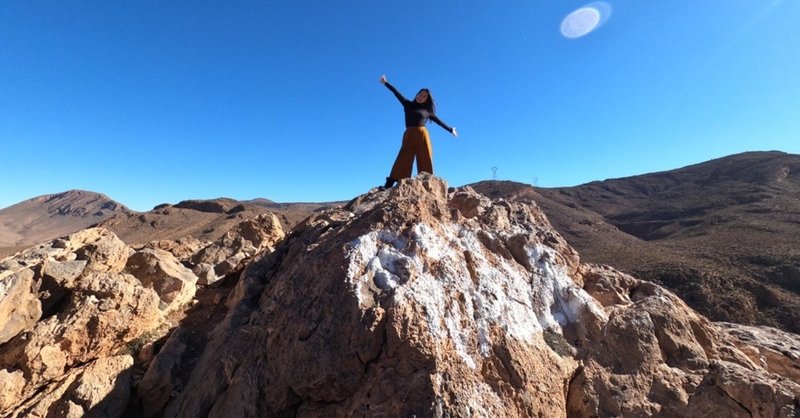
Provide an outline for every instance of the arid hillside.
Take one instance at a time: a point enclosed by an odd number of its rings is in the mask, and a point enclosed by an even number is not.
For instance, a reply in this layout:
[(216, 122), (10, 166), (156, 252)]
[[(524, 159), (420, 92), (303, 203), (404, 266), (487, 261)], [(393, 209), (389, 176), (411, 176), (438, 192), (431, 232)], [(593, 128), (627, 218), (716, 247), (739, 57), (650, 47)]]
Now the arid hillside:
[(669, 171), (595, 182), (564, 188), (535, 188), (521, 183), (489, 181), (472, 185), (477, 191), (494, 198), (536, 201), (556, 228), (581, 253), (583, 261), (608, 264), (639, 277), (654, 281), (674, 291), (694, 308), (715, 320), (776, 326), (793, 332), (800, 332), (800, 197), (800, 156), (778, 152), (750, 152)]
[(128, 244), (142, 244), (157, 240), (175, 240), (185, 237), (191, 237), (204, 241), (214, 241), (228, 231), (233, 225), (261, 214), (275, 213), (284, 229), (289, 230), (318, 209), (337, 205), (341, 202), (323, 203), (279, 203), (264, 199), (241, 201), (225, 198), (205, 200), (188, 200), (175, 204), (162, 204), (146, 212), (135, 212), (99, 193), (75, 190), (62, 193), (37, 197), (7, 208), (0, 210), (0, 258), (36, 244), (72, 233), (91, 226), (98, 226), (109, 229)]
[(80, 230), (119, 214), (126, 215), (132, 213), (128, 208), (104, 195), (93, 192), (78, 190), (71, 190), (61, 193), (39, 196), (0, 210), (0, 257), (8, 255), (16, 251), (38, 243)]
[(668, 290), (606, 266), (581, 262), (578, 254), (551, 225), (537, 203), (489, 198), (469, 187), (451, 188), (440, 178), (424, 175), (402, 180), (394, 189), (373, 189), (342, 206), (317, 211), (286, 235), (273, 213), (240, 222), (208, 246), (190, 238), (131, 247), (105, 228), (91, 228), (29, 248), (0, 262), (0, 324), (0, 417), (64, 416), (69, 417), (490, 417), (797, 417), (800, 400), (800, 337), (774, 328), (710, 322)]

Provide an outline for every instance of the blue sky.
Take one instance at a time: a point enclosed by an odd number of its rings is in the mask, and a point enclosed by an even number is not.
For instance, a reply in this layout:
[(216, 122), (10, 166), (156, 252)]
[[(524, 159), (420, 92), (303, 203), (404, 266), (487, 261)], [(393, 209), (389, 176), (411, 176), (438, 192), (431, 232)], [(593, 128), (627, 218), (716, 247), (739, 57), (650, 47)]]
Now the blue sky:
[(401, 106), (377, 80), (382, 73), (407, 97), (428, 86), (436, 99), (439, 118), (459, 129), (458, 139), (431, 123), (435, 172), (455, 186), (492, 178), (495, 166), (497, 178), (555, 187), (671, 169), (743, 151), (771, 149), (800, 154), (800, 1), (710, 0), (691, 2), (606, 1), (612, 12), (605, 24), (585, 36), (571, 40), (560, 34), (561, 21), (588, 1), (287, 2), (267, 1), (53, 1), (9, 0), (0, 4), (0, 208), (37, 196), (76, 188), (101, 192), (137, 211), (192, 198), (267, 198), (281, 202), (347, 200), (383, 182), (397, 153), (404, 127)]

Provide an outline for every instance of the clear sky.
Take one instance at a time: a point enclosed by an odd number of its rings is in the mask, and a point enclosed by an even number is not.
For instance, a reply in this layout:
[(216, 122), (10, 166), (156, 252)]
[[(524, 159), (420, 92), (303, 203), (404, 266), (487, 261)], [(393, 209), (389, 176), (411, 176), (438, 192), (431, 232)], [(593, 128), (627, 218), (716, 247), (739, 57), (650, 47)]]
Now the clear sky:
[(421, 87), (431, 88), (439, 117), (460, 131), (457, 138), (431, 123), (435, 172), (454, 186), (496, 178), (555, 187), (666, 170), (748, 150), (800, 151), (800, 0), (710, 0), (683, 2), (608, 0), (602, 9), (604, 23), (583, 37), (569, 38), (561, 33), (562, 20), (587, 1), (318, 1), (67, 1), (5, 0), (0, 5), (0, 208), (40, 195), (75, 189), (98, 191), (136, 210), (148, 210), (159, 203), (218, 197), (245, 199), (261, 197), (283, 202), (347, 200), (382, 183), (398, 151), (404, 126), (401, 106), (378, 81), (381, 74), (409, 98)]

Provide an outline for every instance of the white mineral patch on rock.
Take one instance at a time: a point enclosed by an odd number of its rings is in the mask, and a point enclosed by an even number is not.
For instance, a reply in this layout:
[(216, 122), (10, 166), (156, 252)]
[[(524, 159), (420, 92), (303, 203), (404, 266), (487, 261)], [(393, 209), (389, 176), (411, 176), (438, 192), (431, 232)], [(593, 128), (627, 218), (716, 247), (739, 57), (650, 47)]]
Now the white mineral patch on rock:
[[(379, 298), (381, 292), (394, 292), (395, 304), (414, 303), (422, 305), (429, 332), (440, 341), (449, 340), (466, 364), (475, 369), (475, 356), (488, 357), (492, 352), (492, 329), (500, 329), (511, 338), (533, 345), (533, 337), (548, 328), (559, 333), (562, 327), (578, 319), (582, 311), (587, 310), (599, 317), (605, 317), (602, 308), (568, 276), (566, 268), (559, 264), (554, 250), (539, 244), (527, 249), (530, 265), (536, 268), (532, 273), (515, 261), (494, 254), (483, 246), (474, 230), (455, 224), (433, 227), (420, 223), (410, 229), (408, 240), (387, 231), (371, 232), (350, 243), (348, 281), (354, 286), (362, 308)], [(371, 293), (373, 298), (364, 298)]]

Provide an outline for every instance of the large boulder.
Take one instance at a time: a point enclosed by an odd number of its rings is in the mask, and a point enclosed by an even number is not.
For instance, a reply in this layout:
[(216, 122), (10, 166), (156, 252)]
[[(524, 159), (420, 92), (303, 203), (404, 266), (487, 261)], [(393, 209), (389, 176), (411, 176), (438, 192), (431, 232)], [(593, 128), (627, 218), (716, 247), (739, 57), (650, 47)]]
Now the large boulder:
[(137, 279), (129, 275), (92, 272), (79, 280), (62, 311), (38, 322), (24, 335), (17, 336), (6, 344), (0, 352), (0, 366), (12, 373), (18, 370), (24, 372), (26, 379), (23, 395), (30, 394), (59, 379), (73, 367), (115, 354), (128, 343), (146, 332), (159, 326), (162, 316), (159, 306), (159, 299), (153, 290), (143, 288)]
[(130, 397), (130, 367), (134, 364), (131, 356), (123, 355), (99, 359), (72, 369), (63, 378), (48, 385), (21, 404), (12, 410), (4, 411), (3, 417), (13, 418), (46, 417), (80, 418), (85, 417), (112, 418), (122, 417)]
[(229, 314), (215, 330), (186, 387), (165, 408), (166, 417), (319, 416), (484, 416), (503, 417), (542, 416), (735, 416), (748, 410), (753, 416), (793, 416), (800, 395), (795, 384), (766, 371), (720, 335), (715, 326), (664, 289), (601, 266), (582, 265), (575, 251), (555, 232), (534, 202), (492, 201), (467, 188), (448, 191), (445, 183), (434, 176), (421, 176), (384, 191), (373, 190), (342, 207), (318, 213), (299, 226), (271, 254), (258, 256), (245, 270), (228, 300)]
[(756, 364), (773, 373), (790, 379), (796, 383), (800, 384), (800, 335), (794, 334), (770, 327), (757, 326), (749, 326), (738, 324), (720, 322), (716, 324), (721, 333), (744, 353)]
[(683, 417), (732, 416), (794, 417), (800, 397), (800, 385), (775, 374), (755, 363), (712, 323), (691, 309), (672, 293), (652, 283), (639, 280), (606, 266), (586, 265), (582, 269), (584, 288), (604, 305), (609, 317), (601, 331), (589, 336), (588, 341), (578, 349), (582, 364), (569, 384), (568, 415), (576, 417), (615, 416), (650, 416)]
[(257, 253), (267, 250), (271, 251), (276, 243), (283, 239), (285, 234), (277, 217), (271, 213), (266, 213), (237, 224), (217, 240), (194, 254), (190, 259), (194, 271), (200, 279), (199, 283), (203, 285), (212, 284), (228, 274), (241, 269), (248, 260)]
[(72, 281), (87, 269), (102, 272), (121, 272), (129, 253), (129, 248), (111, 232), (101, 228), (89, 228), (49, 242), (32, 247), (0, 262), (0, 318), (5, 318), (0, 325), (0, 344), (5, 343), (23, 330), (27, 330), (41, 318), (51, 315), (55, 305), (59, 303), (68, 289), (72, 287)]
[(30, 269), (23, 269), (0, 279), (0, 323), (0, 344), (4, 343), (23, 331), (31, 328), (40, 318), (42, 314), (42, 307), (38, 295), (39, 283), (34, 280), (35, 273)]
[(138, 279), (144, 287), (154, 289), (161, 299), (161, 308), (166, 312), (171, 312), (186, 305), (195, 296), (197, 278), (192, 271), (185, 267), (170, 253), (164, 250), (147, 248), (139, 251), (130, 256), (127, 262), (126, 270)]
[[(0, 353), (0, 410), (12, 412), (12, 416), (30, 416), (38, 411), (58, 411), (59, 416), (79, 416), (89, 410), (99, 411), (109, 403), (99, 385), (113, 393), (129, 393), (129, 377), (118, 377), (130, 367), (129, 361), (117, 357), (129, 344), (162, 324), (164, 315), (159, 308), (160, 299), (156, 292), (142, 286), (141, 281), (129, 274), (122, 273), (130, 249), (111, 233), (105, 230), (94, 228), (30, 248), (16, 255), (11, 263), (4, 259), (5, 275), (1, 282), (8, 284), (10, 280), (28, 291), (20, 293), (15, 286), (7, 295), (27, 294), (17, 306), (8, 307), (12, 321), (4, 325), (3, 332), (8, 331), (10, 325), (22, 323), (14, 319), (24, 315), (30, 318), (17, 332), (8, 332)], [(27, 315), (27, 302), (39, 305), (38, 315)], [(4, 297), (0, 302), (0, 309), (7, 309)]]

